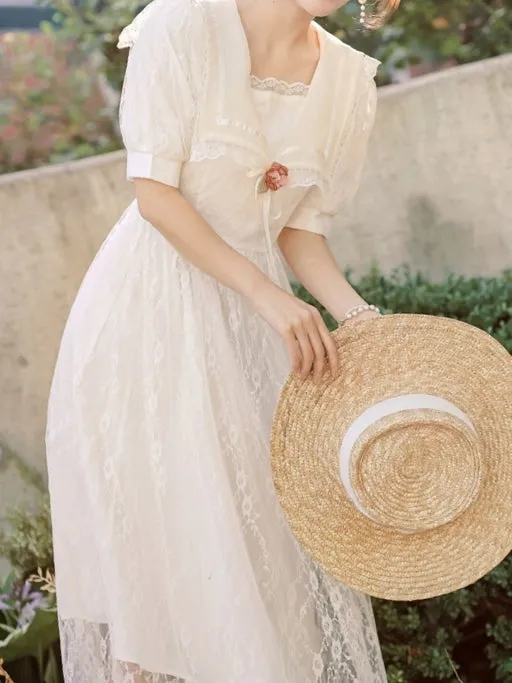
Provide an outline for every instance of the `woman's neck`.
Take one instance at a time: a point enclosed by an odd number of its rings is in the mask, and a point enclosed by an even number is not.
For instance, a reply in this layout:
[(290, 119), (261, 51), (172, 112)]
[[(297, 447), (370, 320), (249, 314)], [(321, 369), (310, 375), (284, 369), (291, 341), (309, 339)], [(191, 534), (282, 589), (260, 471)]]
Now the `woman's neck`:
[(312, 26), (312, 17), (307, 13), (293, 0), (235, 0), (246, 35), (251, 55), (254, 75), (263, 75), (269, 68), (273, 73), (280, 65), (285, 73), (291, 70), (304, 73), (306, 77), (308, 71), (313, 72), (319, 55), (318, 35)]

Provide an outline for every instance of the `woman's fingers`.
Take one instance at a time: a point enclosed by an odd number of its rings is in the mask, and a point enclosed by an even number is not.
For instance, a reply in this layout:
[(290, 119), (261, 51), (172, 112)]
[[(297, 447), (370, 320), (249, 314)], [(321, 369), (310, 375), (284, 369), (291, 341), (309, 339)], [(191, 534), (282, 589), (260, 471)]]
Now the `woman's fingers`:
[[(317, 309), (301, 302), (300, 307), (294, 316), (290, 316), (288, 323), (282, 326), (281, 333), (286, 343), (290, 359), (292, 371), (305, 380), (311, 372), (315, 382), (319, 382), (328, 366), (333, 377), (337, 374), (339, 365), (338, 355), (334, 341)], [(296, 300), (292, 303), (297, 304)]]
[(328, 361), (332, 376), (334, 377), (339, 371), (339, 358), (336, 346), (333, 338), (319, 313), (320, 321), (318, 327), (319, 334), (321, 338)]
[(339, 359), (335, 342), (318, 310), (314, 308), (313, 312), (314, 330), (310, 331), (310, 336), (315, 349), (316, 357), (315, 364), (314, 377), (315, 381), (320, 381), (327, 364), (333, 377), (338, 373), (339, 367)]
[(312, 368), (314, 360), (314, 351), (312, 347), (308, 332), (306, 330), (302, 325), (297, 325), (295, 328), (295, 334), (301, 354), (300, 376), (304, 379), (308, 376)]
[(299, 373), (301, 369), (302, 357), (301, 351), (294, 331), (295, 330), (291, 329), (284, 334), (284, 339), (288, 350), (292, 372)]
[(313, 375), (314, 382), (319, 382), (324, 372), (326, 363), (326, 350), (319, 329), (315, 320), (313, 320), (308, 331), (310, 343), (314, 352)]

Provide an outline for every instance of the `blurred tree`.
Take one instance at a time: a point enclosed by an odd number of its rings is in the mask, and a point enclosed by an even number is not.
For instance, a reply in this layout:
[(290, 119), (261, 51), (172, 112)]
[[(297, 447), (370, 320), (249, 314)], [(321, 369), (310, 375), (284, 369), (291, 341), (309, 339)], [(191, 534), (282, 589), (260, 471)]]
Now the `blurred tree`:
[(0, 173), (16, 171), (62, 161), (90, 156), (119, 148), (116, 128), (104, 104), (104, 98), (98, 86), (95, 70), (76, 48), (75, 41), (63, 41), (33, 32), (14, 32), (0, 34)]
[(383, 62), (380, 78), (382, 82), (390, 81), (394, 72), (425, 62), (432, 68), (438, 68), (444, 65), (461, 64), (495, 56), (512, 51), (512, 0), (402, 0), (399, 10), (386, 26), (375, 32), (362, 31), (357, 21), (358, 5), (354, 2), (322, 22), (325, 27), (350, 44), (375, 56)]
[(139, 10), (148, 4), (148, 0), (39, 0), (41, 5), (51, 7), (56, 10), (51, 22), (44, 22), (42, 26), (43, 31), (52, 34), (56, 33), (65, 39), (70, 39), (78, 44), (80, 48), (101, 58), (100, 67), (108, 82), (116, 90), (120, 90), (127, 57), (126, 52), (117, 50), (117, 42), (120, 31), (130, 23)]

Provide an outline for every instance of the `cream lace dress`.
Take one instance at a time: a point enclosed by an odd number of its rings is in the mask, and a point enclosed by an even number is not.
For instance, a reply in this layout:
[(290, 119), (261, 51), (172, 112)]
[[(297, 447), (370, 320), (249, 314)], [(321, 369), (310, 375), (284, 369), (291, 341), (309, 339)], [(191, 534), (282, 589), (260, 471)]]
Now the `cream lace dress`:
[[(50, 397), (47, 442), (63, 660), (66, 683), (381, 683), (386, 680), (369, 599), (325, 576), (297, 545), (281, 512), (272, 485), (268, 446), (272, 415), (290, 363), (281, 340), (245, 300), (190, 265), (152, 226), (142, 219), (134, 202), (116, 224), (87, 273), (72, 309), (62, 341)], [(251, 79), (247, 45), (234, 0), (156, 0), (122, 35), (120, 44), (131, 48), (121, 110), (121, 124), (128, 155), (128, 175), (176, 185), (221, 236), (287, 289), (288, 281), (274, 242), (284, 225), (327, 234), (332, 218), (356, 188), (375, 107), (375, 61), (346, 47), (318, 28), (323, 53), (311, 87)], [(260, 177), (274, 160), (288, 166), (290, 185), (274, 193), (259, 194)]]

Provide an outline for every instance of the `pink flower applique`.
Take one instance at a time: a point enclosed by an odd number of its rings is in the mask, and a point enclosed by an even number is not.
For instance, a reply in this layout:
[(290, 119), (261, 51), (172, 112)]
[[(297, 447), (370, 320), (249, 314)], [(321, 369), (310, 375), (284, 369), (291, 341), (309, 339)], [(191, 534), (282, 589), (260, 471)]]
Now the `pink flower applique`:
[(266, 172), (265, 172), (263, 180), (264, 180), (264, 189), (274, 192), (284, 187), (288, 184), (288, 179), (289, 171), (287, 167), (274, 161)]

